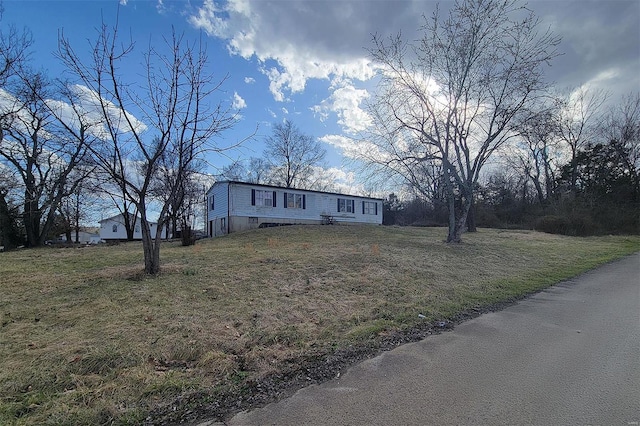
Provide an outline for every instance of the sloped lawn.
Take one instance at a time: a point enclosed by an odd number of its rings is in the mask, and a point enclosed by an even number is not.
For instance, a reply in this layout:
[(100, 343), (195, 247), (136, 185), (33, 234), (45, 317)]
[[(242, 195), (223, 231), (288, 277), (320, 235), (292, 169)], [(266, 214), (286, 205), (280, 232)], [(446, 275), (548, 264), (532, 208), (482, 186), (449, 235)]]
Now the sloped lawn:
[(518, 298), (616, 258), (640, 250), (640, 238), (620, 236), (576, 238), (521, 231), (482, 230), (465, 236), (463, 245), (445, 245), (446, 230), (434, 228), (303, 226), (265, 229), (201, 241), (191, 248), (168, 242), (161, 248), (162, 270), (160, 278), (143, 277), (141, 243), (81, 248), (25, 250), (0, 254), (0, 424), (132, 424), (182, 420), (228, 413), (284, 393), (287, 386), (324, 379), (348, 362), (385, 347), (428, 334), (463, 316)]

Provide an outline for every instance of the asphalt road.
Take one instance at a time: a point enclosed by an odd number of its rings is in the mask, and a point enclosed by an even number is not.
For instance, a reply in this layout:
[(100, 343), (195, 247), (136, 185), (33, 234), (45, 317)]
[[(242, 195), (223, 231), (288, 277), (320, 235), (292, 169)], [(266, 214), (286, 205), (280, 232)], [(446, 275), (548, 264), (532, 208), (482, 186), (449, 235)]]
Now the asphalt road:
[(240, 413), (229, 421), (230, 425), (596, 425), (638, 425), (640, 421), (640, 252), (553, 287), (502, 311), (484, 315), (456, 327), (453, 331), (430, 337), (418, 343), (408, 344), (352, 367), (343, 375), (329, 382), (302, 389), (288, 399), (248, 412)]

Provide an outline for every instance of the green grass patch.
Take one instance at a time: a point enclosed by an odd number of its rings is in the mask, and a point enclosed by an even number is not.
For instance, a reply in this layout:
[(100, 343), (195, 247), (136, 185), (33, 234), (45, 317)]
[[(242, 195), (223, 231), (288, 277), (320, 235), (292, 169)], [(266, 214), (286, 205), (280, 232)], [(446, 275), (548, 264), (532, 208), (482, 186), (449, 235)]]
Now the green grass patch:
[(463, 245), (445, 245), (446, 230), (430, 228), (306, 226), (263, 229), (200, 242), (184, 248), (179, 242), (162, 245), (162, 269), (159, 278), (144, 277), (141, 243), (71, 249), (56, 248), (0, 253), (0, 425), (59, 424), (140, 424), (154, 408), (168, 406), (175, 398), (193, 395), (216, 397), (223, 389), (242, 388), (265, 375), (287, 371), (311, 354), (324, 354), (353, 345), (366, 345), (390, 333), (409, 329), (423, 322), (450, 319), (462, 311), (518, 298), (640, 249), (640, 237), (618, 236), (578, 238), (523, 231), (484, 230), (464, 236)]

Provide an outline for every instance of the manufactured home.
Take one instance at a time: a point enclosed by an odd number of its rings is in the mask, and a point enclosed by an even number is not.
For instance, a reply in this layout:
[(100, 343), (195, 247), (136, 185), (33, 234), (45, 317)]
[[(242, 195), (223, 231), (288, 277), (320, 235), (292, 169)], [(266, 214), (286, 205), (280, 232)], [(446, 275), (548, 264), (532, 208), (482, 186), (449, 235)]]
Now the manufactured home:
[(207, 193), (207, 231), (209, 236), (217, 236), (239, 231), (263, 227), (294, 224), (382, 224), (382, 199), (308, 190), (302, 190), (234, 181), (222, 181), (214, 184)]
[[(100, 226), (99, 234), (101, 239), (107, 241), (123, 241), (127, 240), (127, 234), (125, 226), (124, 217), (122, 214), (118, 214), (118, 215), (104, 219), (99, 222)], [(142, 238), (141, 223), (140, 218), (136, 218), (133, 237), (134, 240), (141, 240)], [(157, 223), (150, 223), (151, 235), (155, 238)], [(161, 238), (166, 239), (166, 231), (164, 228), (161, 233)], [(133, 215), (129, 213), (130, 220), (133, 220)]]

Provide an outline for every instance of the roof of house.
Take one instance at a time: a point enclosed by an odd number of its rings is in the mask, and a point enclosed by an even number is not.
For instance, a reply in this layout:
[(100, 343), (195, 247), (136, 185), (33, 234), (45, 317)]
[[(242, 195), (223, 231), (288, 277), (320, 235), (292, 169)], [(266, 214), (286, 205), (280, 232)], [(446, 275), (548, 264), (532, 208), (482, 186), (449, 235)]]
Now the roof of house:
[[(101, 220), (97, 223), (102, 223), (104, 222), (111, 221), (118, 218), (123, 216), (123, 214), (121, 213), (119, 213), (115, 215)], [(129, 214), (130, 216), (134, 216), (130, 213)]]
[(287, 190), (302, 191), (321, 194), (337, 195), (338, 196), (353, 197), (383, 201), (383, 199), (381, 198), (370, 197), (358, 195), (354, 195), (332, 192), (321, 191), (304, 189), (293, 188), (289, 188), (278, 186), (262, 184), (258, 184), (247, 182), (228, 180), (220, 181), (213, 184), (211, 188), (207, 191), (207, 195), (215, 185), (226, 183), (231, 184), (236, 184), (249, 186), (256, 187), (261, 187), (275, 189)]

